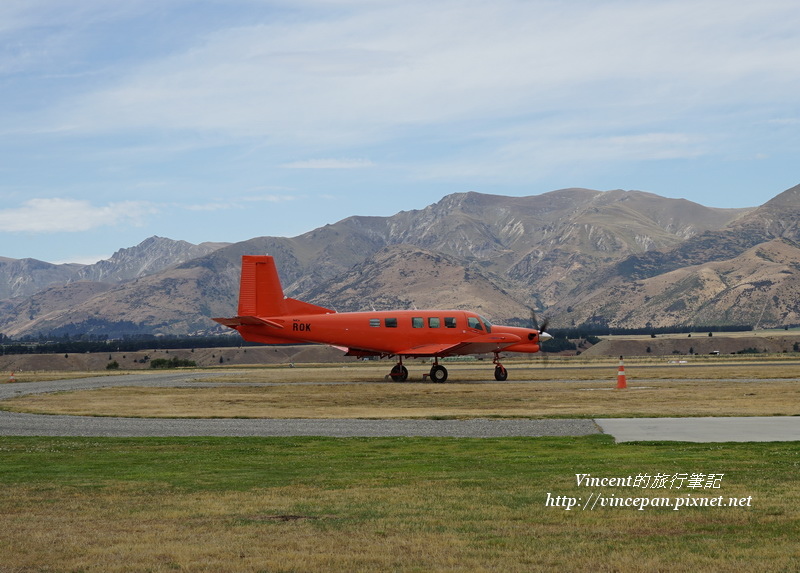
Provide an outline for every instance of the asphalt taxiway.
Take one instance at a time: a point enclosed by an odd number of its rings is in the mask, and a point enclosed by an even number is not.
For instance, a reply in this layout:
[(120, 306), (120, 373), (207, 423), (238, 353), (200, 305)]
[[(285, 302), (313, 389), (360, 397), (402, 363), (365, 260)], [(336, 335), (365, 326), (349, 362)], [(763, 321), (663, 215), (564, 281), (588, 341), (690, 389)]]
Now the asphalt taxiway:
[(800, 416), (770, 416), (768, 417), (717, 417), (598, 419), (595, 420), (605, 434), (612, 435), (617, 442), (642, 441), (722, 442), (758, 442), (781, 441), (800, 441)]
[[(800, 441), (800, 416), (742, 417), (571, 419), (492, 419), (480, 418), (460, 420), (400, 419), (373, 420), (359, 419), (180, 419), (101, 417), (24, 414), (0, 411), (0, 436), (84, 436), (89, 437), (280, 436), (377, 437), (413, 436), (486, 438), (503, 437), (581, 436), (603, 433), (613, 436), (617, 442), (643, 441), (729, 442)], [(169, 387), (199, 387), (215, 385), (203, 382), (203, 378), (216, 374), (171, 373), (98, 377), (62, 381), (0, 384), (0, 400), (31, 394), (82, 390), (118, 386)]]

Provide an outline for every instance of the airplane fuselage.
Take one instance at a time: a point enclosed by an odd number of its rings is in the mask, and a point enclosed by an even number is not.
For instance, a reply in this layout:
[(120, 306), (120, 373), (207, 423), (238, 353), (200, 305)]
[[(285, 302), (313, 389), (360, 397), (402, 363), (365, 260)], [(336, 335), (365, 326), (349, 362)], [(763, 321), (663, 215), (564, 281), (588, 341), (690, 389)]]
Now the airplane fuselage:
[(245, 340), (269, 344), (315, 343), (347, 348), (350, 355), (393, 355), (401, 353), (407, 356), (446, 356), (498, 352), (502, 350), (533, 353), (539, 350), (537, 332), (530, 329), (493, 325), (476, 313), (458, 310), (404, 310), (300, 315), (285, 317), (267, 317), (271, 328), (265, 329), (262, 324), (241, 325), (237, 329)]

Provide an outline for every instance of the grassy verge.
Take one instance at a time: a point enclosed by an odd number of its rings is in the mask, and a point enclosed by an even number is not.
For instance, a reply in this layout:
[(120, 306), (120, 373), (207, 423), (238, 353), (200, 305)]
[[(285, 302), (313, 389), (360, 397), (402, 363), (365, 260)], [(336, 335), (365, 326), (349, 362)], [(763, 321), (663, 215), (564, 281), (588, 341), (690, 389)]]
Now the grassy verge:
[[(60, 380), (70, 380), (84, 378), (90, 378), (112, 376), (119, 376), (132, 372), (128, 371), (112, 371), (105, 370), (101, 371), (17, 371), (13, 373), (13, 382), (19, 383), (36, 382), (42, 382)], [(6, 383), (11, 382), (11, 373), (2, 372), (0, 378), (0, 383)]]
[[(583, 438), (446, 439), (420, 438), (354, 439), (301, 438), (191, 439), (0, 438), (0, 571), (376, 571), (534, 571), (557, 570), (630, 571), (795, 571), (800, 565), (796, 541), (800, 536), (800, 450), (797, 443), (737, 444), (615, 444), (605, 435)], [(601, 507), (567, 511), (546, 501), (559, 496), (585, 499), (599, 493), (608, 498), (676, 497), (750, 499), (750, 506), (665, 508)], [(625, 487), (577, 487), (575, 473), (606, 477), (686, 473), (725, 474), (717, 489), (656, 489)]]
[[(625, 359), (626, 374), (633, 379), (661, 380), (714, 379), (796, 379), (800, 361), (776, 355), (772, 361), (765, 358), (691, 357), (687, 363), (666, 360), (662, 357)], [(372, 382), (384, 380), (394, 362), (388, 360), (369, 363), (301, 365), (292, 368), (287, 365), (273, 365), (260, 367), (207, 369), (206, 372), (219, 371), (222, 376), (203, 378), (210, 382), (279, 382), (283, 383), (324, 381), (329, 382)], [(598, 359), (591, 360), (571, 357), (567, 359), (550, 358), (533, 361), (503, 361), (509, 372), (509, 382), (522, 381), (551, 381), (568, 380), (591, 381), (615, 381), (620, 360)], [(482, 361), (444, 363), (449, 372), (449, 383), (470, 382), (488, 382), (494, 384), (493, 367), (490, 362)], [(423, 360), (405, 361), (410, 374), (409, 382), (419, 382), (430, 369), (430, 362)]]
[(450, 384), (338, 383), (279, 384), (255, 387), (239, 387), (228, 384), (210, 388), (166, 388), (124, 387), (24, 396), (1, 402), (0, 408), (19, 412), (99, 416), (197, 418), (217, 417), (282, 418), (329, 418), (524, 417), (759, 416), (800, 415), (800, 386), (793, 380), (771, 380), (762, 381), (716, 380), (650, 380), (646, 382), (631, 382), (627, 390), (615, 391), (615, 383), (585, 381), (488, 384), (454, 383)]

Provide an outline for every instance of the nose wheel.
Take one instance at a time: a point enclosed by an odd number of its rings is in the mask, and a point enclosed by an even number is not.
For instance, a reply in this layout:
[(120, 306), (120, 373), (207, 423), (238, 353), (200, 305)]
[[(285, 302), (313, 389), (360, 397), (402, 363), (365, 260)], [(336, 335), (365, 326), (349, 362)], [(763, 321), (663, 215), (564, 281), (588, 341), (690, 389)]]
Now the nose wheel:
[(493, 362), (495, 366), (494, 376), (497, 381), (503, 381), (507, 380), (508, 376), (508, 372), (504, 366), (499, 362), (499, 356), (496, 352), (495, 354)]

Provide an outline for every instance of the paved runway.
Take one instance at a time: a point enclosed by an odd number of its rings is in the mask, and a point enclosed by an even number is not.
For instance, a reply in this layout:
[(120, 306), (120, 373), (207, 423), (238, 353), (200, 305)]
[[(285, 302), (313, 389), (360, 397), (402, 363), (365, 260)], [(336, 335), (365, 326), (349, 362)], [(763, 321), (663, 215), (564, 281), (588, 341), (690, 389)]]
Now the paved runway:
[(776, 416), (772, 417), (712, 417), (666, 418), (600, 419), (595, 420), (604, 433), (614, 436), (617, 442), (638, 441), (728, 442), (800, 441), (800, 416)]
[[(359, 437), (412, 436), (489, 438), (500, 437), (584, 436), (603, 432), (613, 436), (618, 441), (679, 441), (702, 442), (751, 441), (800, 441), (800, 417), (687, 418), (587, 419), (476, 419), (454, 420), (406, 419), (370, 420), (360, 419), (177, 419), (94, 417), (22, 414), (0, 411), (0, 435), (11, 436), (165, 437), (172, 436), (302, 436)], [(27, 394), (90, 389), (115, 386), (186, 387), (216, 386), (202, 381), (203, 377), (220, 375), (197, 373), (146, 374), (88, 378), (65, 381), (0, 384), (0, 400)]]

